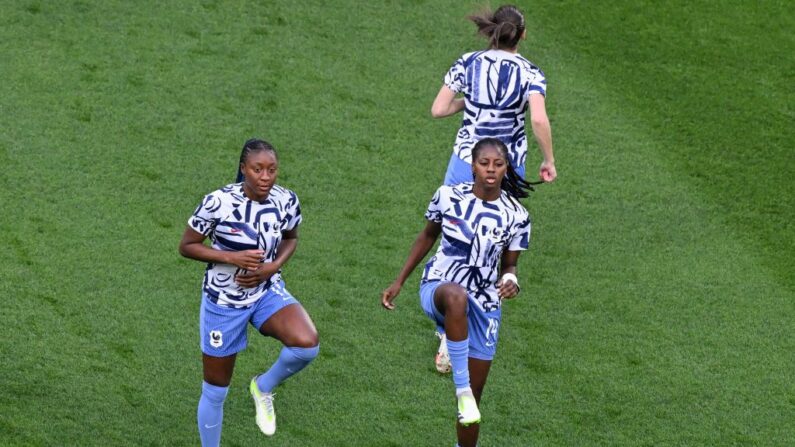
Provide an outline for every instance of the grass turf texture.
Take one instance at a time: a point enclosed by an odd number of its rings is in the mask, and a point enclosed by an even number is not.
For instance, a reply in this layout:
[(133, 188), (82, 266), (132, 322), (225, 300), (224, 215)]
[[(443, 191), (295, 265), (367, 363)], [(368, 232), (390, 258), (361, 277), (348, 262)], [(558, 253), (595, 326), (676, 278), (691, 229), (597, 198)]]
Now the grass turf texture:
[[(417, 273), (405, 287), (394, 314), (379, 310), (378, 294), (395, 276), (422, 221), (424, 207), (442, 178), (459, 118), (433, 121), (428, 107), (450, 63), (462, 52), (483, 47), (464, 18), (474, 6), (457, 2), (167, 2), (8, 1), (0, 3), (0, 91), (2, 190), (0, 289), (4, 297), (0, 371), (0, 445), (196, 445), (195, 410), (202, 380), (196, 333), (201, 265), (178, 257), (175, 249), (187, 218), (204, 193), (232, 180), (240, 145), (251, 136), (263, 136), (280, 149), (281, 183), (299, 193), (305, 215), (299, 249), (285, 270), (288, 287), (311, 313), (320, 331), (322, 349), (316, 363), (278, 389), (279, 430), (269, 446), (452, 446), (454, 403), (450, 381), (433, 373), (434, 336), (416, 301)], [(543, 1), (523, 4), (530, 30), (521, 52), (546, 70), (560, 179), (525, 202), (535, 218), (533, 247), (520, 259), (521, 298), (506, 304), (500, 347), (483, 400), (482, 445), (787, 445), (795, 438), (794, 333), (795, 266), (793, 120), (793, 13), (786, 2), (622, 2), (606, 4)], [(240, 357), (225, 409), (224, 446), (266, 443), (256, 427), (246, 385), (278, 355), (278, 343), (255, 336)], [(534, 173), (539, 160), (534, 147), (527, 172)]]

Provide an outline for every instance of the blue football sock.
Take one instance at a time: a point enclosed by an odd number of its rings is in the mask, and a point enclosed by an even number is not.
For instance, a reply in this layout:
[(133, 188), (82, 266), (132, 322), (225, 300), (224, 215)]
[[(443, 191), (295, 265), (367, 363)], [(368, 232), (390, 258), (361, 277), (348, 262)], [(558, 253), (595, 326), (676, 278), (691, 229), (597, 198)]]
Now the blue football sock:
[(456, 389), (469, 388), (470, 386), (470, 381), (468, 367), (468, 354), (469, 348), (467, 339), (460, 341), (453, 341), (448, 338), (447, 341), (447, 347), (453, 374), (453, 379)]
[(203, 382), (202, 385), (202, 394), (199, 401), (197, 415), (198, 425), (201, 442), (203, 447), (216, 447), (220, 445), (220, 441), (222, 428), (224, 402), (228, 391), (228, 387), (219, 387)]
[(288, 347), (286, 346), (282, 349), (278, 359), (267, 372), (261, 375), (256, 379), (259, 389), (264, 392), (271, 392), (279, 384), (308, 365), (319, 354), (319, 345), (311, 348)]

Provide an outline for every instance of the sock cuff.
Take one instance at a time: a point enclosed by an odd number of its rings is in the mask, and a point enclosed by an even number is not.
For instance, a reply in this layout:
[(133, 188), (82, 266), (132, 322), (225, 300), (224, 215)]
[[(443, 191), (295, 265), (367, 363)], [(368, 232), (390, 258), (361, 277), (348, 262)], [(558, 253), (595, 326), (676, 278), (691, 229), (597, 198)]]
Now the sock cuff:
[(202, 395), (209, 400), (213, 402), (219, 403), (224, 401), (227, 395), (229, 387), (221, 387), (210, 384), (206, 382), (202, 382)]
[(292, 355), (302, 360), (306, 361), (310, 361), (317, 357), (319, 353), (319, 344), (311, 348), (291, 347), (285, 347)]
[(451, 351), (462, 350), (468, 348), (469, 344), (469, 343), (468, 339), (463, 340), (459, 341), (452, 341), (449, 339), (447, 339), (446, 342), (448, 349), (448, 351), (453, 352)]

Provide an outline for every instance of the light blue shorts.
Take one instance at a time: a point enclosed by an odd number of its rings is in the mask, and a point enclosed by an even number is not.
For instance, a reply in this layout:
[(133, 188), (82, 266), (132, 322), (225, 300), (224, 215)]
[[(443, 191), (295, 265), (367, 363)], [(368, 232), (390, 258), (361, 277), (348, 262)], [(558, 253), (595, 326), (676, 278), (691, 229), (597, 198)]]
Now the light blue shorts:
[[(469, 356), (477, 359), (491, 361), (495, 355), (501, 318), (501, 307), (491, 312), (484, 312), (473, 298), (469, 295), (467, 310)], [(429, 318), (434, 321), (438, 328), (443, 329), (444, 323), (444, 315), (437, 310), (434, 303), (434, 295), (437, 288), (446, 282), (438, 281), (425, 282), (420, 287), (420, 297), (421, 307)]]
[[(461, 183), (473, 181), (472, 169), (472, 165), (461, 159), (457, 155), (453, 154), (450, 159), (445, 176), (443, 184), (449, 186)], [(514, 167), (515, 171), (524, 179), (525, 170), (524, 166), (520, 167)]]
[(277, 312), (288, 305), (300, 303), (284, 288), (284, 281), (279, 281), (271, 286), (263, 297), (249, 307), (239, 309), (221, 306), (213, 302), (203, 293), (199, 321), (200, 331), (200, 346), (203, 353), (215, 357), (222, 357), (238, 353), (247, 347), (247, 322), (258, 330), (265, 322)]

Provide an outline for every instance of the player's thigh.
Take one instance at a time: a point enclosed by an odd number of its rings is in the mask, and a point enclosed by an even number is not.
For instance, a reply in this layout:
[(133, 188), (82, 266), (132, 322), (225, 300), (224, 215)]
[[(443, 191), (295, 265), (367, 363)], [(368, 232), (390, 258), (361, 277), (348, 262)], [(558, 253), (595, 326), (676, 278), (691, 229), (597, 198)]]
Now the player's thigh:
[(318, 334), (315, 326), (311, 318), (301, 304), (297, 302), (282, 308), (261, 325), (259, 329), (263, 335), (270, 336), (282, 342), (285, 346), (309, 348), (318, 345)]
[(263, 335), (269, 336), (275, 338), (281, 342), (286, 346), (308, 348), (313, 347), (318, 345), (318, 334), (312, 319), (300, 303), (296, 302), (282, 308), (260, 325), (259, 330)]
[(263, 335), (275, 338), (287, 346), (307, 348), (317, 346), (318, 342), (317, 330), (311, 318), (295, 297), (284, 287), (284, 282), (280, 281), (271, 287), (265, 295), (257, 302), (250, 321)]

